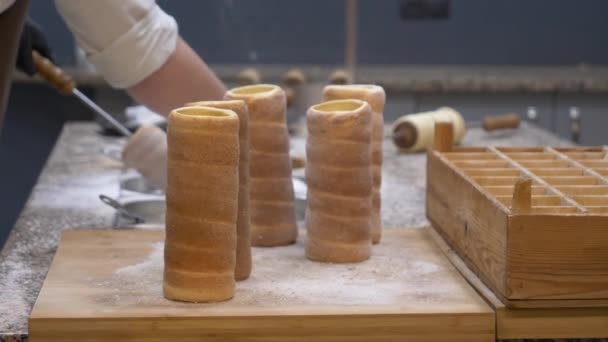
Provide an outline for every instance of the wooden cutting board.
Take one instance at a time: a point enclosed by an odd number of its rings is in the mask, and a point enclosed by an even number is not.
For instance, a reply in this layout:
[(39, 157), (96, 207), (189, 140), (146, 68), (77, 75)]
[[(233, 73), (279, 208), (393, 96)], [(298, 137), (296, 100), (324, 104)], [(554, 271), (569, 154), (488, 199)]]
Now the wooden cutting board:
[(303, 233), (295, 246), (253, 249), (254, 269), (250, 279), (238, 283), (235, 297), (227, 302), (211, 304), (191, 304), (169, 301), (162, 297), (162, 275), (163, 231), (129, 230), (88, 230), (66, 231), (30, 317), (29, 330), (30, 341), (219, 341), (223, 340), (258, 341), (384, 341), (392, 340), (427, 341), (494, 341), (495, 331), (494, 313), (451, 265), (434, 242), (429, 229), (386, 229), (381, 245), (374, 246), (372, 258), (364, 263), (336, 265), (310, 262), (304, 257)]

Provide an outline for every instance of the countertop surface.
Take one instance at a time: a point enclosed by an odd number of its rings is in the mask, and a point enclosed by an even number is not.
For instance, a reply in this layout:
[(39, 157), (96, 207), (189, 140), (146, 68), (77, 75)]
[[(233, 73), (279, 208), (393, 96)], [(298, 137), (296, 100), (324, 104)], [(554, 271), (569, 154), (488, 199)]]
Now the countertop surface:
[[(120, 146), (123, 141), (119, 138), (102, 137), (97, 132), (99, 127), (94, 123), (67, 123), (19, 218), (0, 254), (0, 341), (19, 341), (27, 338), (27, 319), (44, 280), (63, 230), (70, 228), (110, 228), (114, 220), (114, 212), (97, 198), (102, 193), (117, 197), (119, 190), (118, 179), (124, 171), (122, 165), (100, 153), (103, 146)], [(382, 195), (382, 224), (387, 227), (420, 227), (428, 224), (424, 214), (426, 154), (399, 154), (388, 137), (384, 144), (384, 157)], [(570, 143), (545, 131), (524, 123), (518, 130), (488, 133), (476, 128), (469, 130), (465, 136), (464, 145), (543, 145), (562, 146)], [(303, 138), (295, 138), (293, 146), (297, 148), (303, 146)]]
[[(580, 65), (546, 66), (524, 65), (520, 66), (500, 65), (359, 65), (356, 74), (356, 82), (382, 85), (388, 91), (427, 92), (589, 92), (608, 92), (608, 66), (580, 64)], [(239, 73), (246, 68), (255, 67), (259, 72), (263, 82), (280, 82), (289, 69), (296, 67), (303, 71), (309, 82), (327, 84), (330, 75), (341, 66), (311, 65), (300, 66), (284, 65), (261, 65), (215, 64), (210, 66), (221, 79), (227, 82), (233, 82)], [(95, 71), (67, 67), (66, 71), (81, 85), (99, 86), (105, 84), (103, 78)], [(39, 78), (33, 78), (17, 72), (15, 80), (23, 82), (38, 82)]]

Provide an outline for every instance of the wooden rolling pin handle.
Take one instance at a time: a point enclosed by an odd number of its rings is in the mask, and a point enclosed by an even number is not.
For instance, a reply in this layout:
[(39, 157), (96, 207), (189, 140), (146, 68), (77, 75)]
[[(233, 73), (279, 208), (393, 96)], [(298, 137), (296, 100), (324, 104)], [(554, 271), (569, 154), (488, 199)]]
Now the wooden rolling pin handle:
[(497, 116), (487, 116), (483, 118), (482, 122), (482, 126), (485, 131), (491, 131), (499, 129), (514, 128), (518, 128), (520, 124), (520, 120), (519, 115), (515, 113), (503, 115)]
[(32, 50), (32, 55), (33, 61), (38, 73), (40, 74), (42, 78), (49, 82), (52, 86), (59, 90), (63, 94), (70, 95), (75, 87), (75, 83), (72, 78), (68, 75), (61, 69), (56, 66), (48, 59), (44, 57), (37, 52)]

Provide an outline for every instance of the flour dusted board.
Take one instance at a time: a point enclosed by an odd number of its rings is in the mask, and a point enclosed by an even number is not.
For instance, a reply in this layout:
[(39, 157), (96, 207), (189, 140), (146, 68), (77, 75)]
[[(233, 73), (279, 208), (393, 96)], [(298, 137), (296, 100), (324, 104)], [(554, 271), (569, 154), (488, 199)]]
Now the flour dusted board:
[[(427, 216), (441, 235), (488, 287), (509, 307), (591, 307), (608, 305), (608, 154), (606, 147), (577, 147), (561, 148), (539, 147), (457, 147), (448, 152), (430, 151), (428, 155), (427, 178)], [(515, 184), (523, 178), (531, 178), (531, 207), (527, 212), (514, 213), (512, 206)]]
[(382, 243), (374, 248), (372, 258), (364, 263), (336, 265), (310, 262), (304, 256), (303, 235), (295, 246), (253, 249), (254, 267), (251, 279), (237, 283), (236, 297), (231, 301), (214, 304), (186, 304), (165, 300), (161, 294), (163, 232), (130, 230), (96, 231), (66, 231), (30, 318), (30, 341), (164, 341), (168, 340), (197, 341), (239, 340), (244, 341), (387, 341), (399, 338), (414, 341), (494, 341), (494, 313), (457, 272), (434, 243), (428, 229), (388, 229)]

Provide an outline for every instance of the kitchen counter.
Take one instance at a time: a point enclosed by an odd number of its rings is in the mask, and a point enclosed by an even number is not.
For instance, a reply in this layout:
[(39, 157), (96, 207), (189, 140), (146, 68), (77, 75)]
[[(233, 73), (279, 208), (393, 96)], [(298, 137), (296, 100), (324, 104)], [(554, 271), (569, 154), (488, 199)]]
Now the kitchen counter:
[[(0, 341), (19, 341), (27, 339), (27, 320), (55, 252), (62, 230), (70, 228), (111, 228), (115, 213), (97, 199), (100, 192), (115, 197), (118, 193), (118, 178), (124, 171), (121, 164), (100, 154), (101, 146), (118, 145), (122, 142), (120, 138), (103, 137), (97, 134), (98, 126), (93, 123), (67, 123), (23, 211), (0, 254)], [(382, 216), (384, 226), (399, 227), (420, 227), (428, 224), (425, 215), (424, 201), (425, 195), (425, 154), (399, 154), (388, 138), (384, 144), (384, 162), (382, 195), (383, 199)], [(523, 123), (521, 128), (515, 131), (496, 132), (489, 134), (477, 128), (469, 130), (465, 138), (464, 145), (568, 145), (568, 142), (540, 129)], [(293, 146), (302, 145), (303, 139), (299, 138)]]
[[(530, 92), (603, 93), (608, 92), (608, 66), (581, 64), (579, 65), (544, 66), (525, 65), (521, 66), (499, 65), (359, 65), (357, 71), (357, 83), (380, 84), (388, 91), (419, 92), (423, 93), (450, 92), (476, 93), (481, 92)], [(316, 65), (253, 65), (231, 64), (215, 64), (210, 66), (221, 79), (227, 82), (234, 82), (239, 72), (246, 68), (256, 67), (264, 82), (281, 82), (284, 75), (291, 68), (298, 67), (306, 74), (308, 82), (327, 84), (330, 74), (342, 66)], [(67, 67), (66, 71), (81, 85), (94, 86), (101, 86), (106, 84), (102, 77), (95, 71)], [(14, 80), (22, 82), (39, 82), (40, 78), (33, 78), (17, 72)]]

